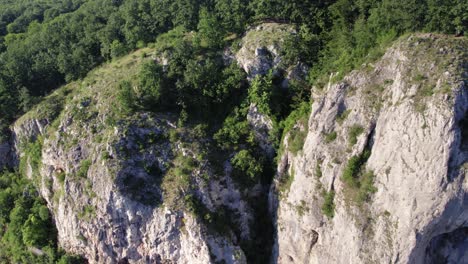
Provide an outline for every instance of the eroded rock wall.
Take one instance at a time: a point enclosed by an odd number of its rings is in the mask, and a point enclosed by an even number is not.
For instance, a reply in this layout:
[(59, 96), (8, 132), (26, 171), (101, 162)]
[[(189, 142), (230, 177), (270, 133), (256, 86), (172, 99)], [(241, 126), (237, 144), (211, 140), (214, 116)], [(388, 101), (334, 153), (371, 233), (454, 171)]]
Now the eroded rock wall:
[[(368, 64), (346, 76), (342, 81), (315, 91), (308, 132), (302, 152), (296, 155), (289, 152), (280, 158), (279, 175), (271, 195), (272, 212), (276, 218), (277, 237), (272, 262), (285, 263), (425, 263), (427, 249), (434, 237), (465, 227), (468, 222), (467, 175), (466, 128), (465, 122), (468, 108), (468, 90), (466, 86), (466, 39), (432, 35), (416, 35), (400, 39), (376, 64)], [(360, 181), (352, 188), (343, 177), (352, 157), (361, 157), (363, 161), (359, 175), (373, 173), (373, 184), (367, 192), (360, 187), (366, 184)], [(335, 193), (333, 200), (333, 217), (326, 217), (323, 212), (331, 209), (324, 206), (325, 198), (331, 192)], [(280, 193), (279, 181), (285, 177), (291, 177), (290, 188)]]

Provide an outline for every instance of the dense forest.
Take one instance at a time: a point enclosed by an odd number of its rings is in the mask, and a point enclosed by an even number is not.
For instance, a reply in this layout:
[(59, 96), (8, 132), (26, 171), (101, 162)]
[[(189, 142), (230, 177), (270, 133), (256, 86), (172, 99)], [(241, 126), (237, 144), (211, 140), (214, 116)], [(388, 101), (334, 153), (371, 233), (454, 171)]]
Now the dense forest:
[[(161, 52), (172, 52), (167, 70), (154, 63), (147, 63), (141, 68), (138, 81), (142, 91), (137, 95), (132, 91), (130, 82), (120, 82), (119, 98), (122, 108), (129, 113), (140, 110), (151, 111), (169, 111), (177, 113), (182, 124), (188, 120), (203, 120), (208, 126), (212, 123), (224, 123), (213, 135), (223, 150), (235, 146), (241, 141), (248, 145), (233, 158), (233, 165), (246, 175), (255, 175), (262, 171), (262, 166), (252, 162), (256, 146), (249, 147), (249, 132), (240, 108), (227, 118), (228, 113), (246, 97), (258, 104), (263, 112), (267, 112), (276, 119), (275, 133), (278, 140), (297, 118), (305, 114), (304, 102), (308, 102), (310, 87), (323, 85), (331, 72), (337, 72), (341, 76), (366, 61), (378, 58), (389, 43), (397, 37), (409, 32), (437, 32), (462, 35), (468, 30), (468, 3), (463, 0), (320, 0), (316, 1), (244, 0), (60, 0), (54, 1), (32, 0), (0, 0), (0, 142), (7, 140), (11, 123), (59, 86), (84, 77), (90, 70), (103, 63), (120, 57), (134, 50), (154, 44), (157, 38), (171, 42), (170, 46), (159, 45), (155, 48)], [(0, 177), (0, 262), (45, 263), (69, 263), (80, 262), (78, 258), (66, 255), (58, 249), (53, 223), (44, 201), (39, 197), (33, 186), (14, 171), (6, 171)], [(271, 88), (277, 84), (276, 76), (266, 75), (253, 79), (248, 95), (243, 92), (248, 84), (244, 73), (237, 65), (224, 66), (222, 56), (224, 47), (235, 44), (248, 27), (266, 20), (292, 23), (299, 33), (288, 39), (282, 52), (287, 64), (302, 62), (310, 67), (307, 83), (296, 83), (286, 92)], [(39, 257), (31, 253), (31, 247), (47, 248), (47, 254)]]

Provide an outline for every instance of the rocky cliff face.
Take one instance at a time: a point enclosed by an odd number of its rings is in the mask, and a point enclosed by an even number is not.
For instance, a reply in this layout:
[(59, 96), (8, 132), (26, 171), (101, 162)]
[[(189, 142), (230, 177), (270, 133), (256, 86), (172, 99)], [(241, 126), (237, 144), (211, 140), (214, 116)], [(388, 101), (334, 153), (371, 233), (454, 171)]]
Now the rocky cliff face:
[[(376, 64), (368, 64), (348, 75), (342, 80), (314, 92), (312, 109), (303, 150), (296, 155), (288, 151), (280, 159), (278, 178), (271, 194), (271, 211), (275, 215), (277, 234), (273, 258), (277, 263), (440, 263), (436, 260), (450, 260), (454, 263), (466, 262), (466, 239), (459, 235), (468, 228), (468, 183), (466, 178), (468, 167), (468, 90), (466, 86), (468, 42), (464, 39), (433, 35), (418, 35), (401, 38)], [(278, 182), (289, 182), (290, 188), (283, 187)]]
[[(303, 149), (298, 152), (288, 150), (290, 135), (284, 138), (285, 151), (278, 159), (278, 173), (270, 191), (270, 211), (276, 227), (272, 263), (436, 263), (442, 259), (460, 263), (467, 260), (468, 198), (467, 194), (468, 146), (467, 44), (467, 40), (434, 35), (416, 35), (400, 39), (377, 63), (364, 65), (341, 80), (322, 88), (314, 87), (312, 113), (307, 123), (294, 127), (306, 134)], [(178, 127), (175, 115), (140, 112), (130, 116), (122, 115), (115, 103), (117, 82), (135, 75), (143, 54), (152, 53), (148, 48), (91, 72), (88, 77), (59, 89), (14, 124), (14, 144), (18, 154), (9, 161), (18, 161), (20, 170), (31, 178), (48, 204), (57, 225), (59, 244), (67, 251), (85, 256), (92, 263), (247, 263), (246, 248), (253, 239), (260, 224), (270, 222), (254, 219), (265, 195), (265, 188), (260, 183), (250, 188), (242, 188), (231, 179), (232, 167), (228, 159), (211, 164), (204, 154), (213, 142), (195, 133), (195, 128)], [(271, 70), (283, 73), (284, 78), (301, 78), (303, 71), (300, 65), (282, 70), (280, 51), (282, 39), (295, 32), (288, 25), (264, 24), (248, 31), (235, 58), (252, 79)], [(271, 157), (275, 154), (268, 134), (273, 127), (273, 121), (251, 104), (246, 117), (261, 148)], [(9, 147), (0, 146), (0, 154), (9, 152)]]
[(285, 41), (289, 38), (297, 34), (293, 26), (288, 24), (268, 23), (264, 23), (249, 29), (243, 37), (240, 43), (240, 48), (235, 55), (235, 60), (244, 70), (248, 75), (249, 81), (256, 77), (254, 76), (268, 74), (270, 70), (276, 75), (282, 74), (282, 71), (286, 71), (283, 85), (286, 89), (289, 80), (294, 79), (300, 79), (305, 77), (307, 73), (307, 67), (301, 63), (294, 65), (286, 65), (282, 58), (282, 53)]
[[(227, 263), (246, 263), (238, 238), (248, 240), (250, 236), (249, 225), (251, 221), (250, 208), (228, 174), (215, 173), (211, 165), (199, 155), (198, 145), (190, 145), (207, 140), (194, 140), (189, 133), (176, 127), (174, 116), (140, 113), (127, 117), (120, 116), (118, 109), (114, 109), (116, 81), (135, 73), (141, 56), (128, 56), (121, 65), (108, 65), (96, 71), (81, 82), (73, 83), (55, 92), (36, 108), (18, 120), (14, 125), (14, 129), (21, 170), (32, 179), (47, 202), (56, 222), (59, 244), (67, 251), (85, 256), (90, 263), (206, 263), (223, 261)], [(222, 231), (216, 228), (215, 221), (203, 221), (208, 216), (215, 215), (221, 210), (228, 210), (237, 216), (232, 218), (233, 225), (237, 225), (237, 237), (227, 224)], [(181, 203), (189, 201), (193, 208), (182, 207)], [(200, 211), (206, 214), (201, 217), (194, 215)]]

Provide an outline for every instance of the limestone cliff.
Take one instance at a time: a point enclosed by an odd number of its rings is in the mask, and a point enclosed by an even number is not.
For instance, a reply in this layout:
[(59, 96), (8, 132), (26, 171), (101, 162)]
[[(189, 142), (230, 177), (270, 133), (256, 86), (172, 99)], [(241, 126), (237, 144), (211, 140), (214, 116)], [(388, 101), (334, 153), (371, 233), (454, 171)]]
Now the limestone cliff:
[[(59, 243), (66, 251), (84, 256), (92, 263), (206, 263), (223, 261), (227, 263), (245, 263), (246, 259), (238, 238), (226, 223), (219, 229), (216, 216), (222, 209), (238, 216), (231, 219), (240, 238), (246, 240), (250, 238), (249, 224), (252, 220), (249, 213), (250, 207), (230, 178), (229, 174), (216, 173), (207, 160), (200, 155), (198, 146), (207, 140), (201, 139), (195, 140), (191, 134), (176, 125), (176, 119), (170, 114), (155, 114), (140, 112), (130, 116), (123, 116), (115, 103), (117, 82), (137, 73), (139, 62), (145, 58), (140, 53), (152, 52), (148, 48), (96, 70), (82, 81), (72, 83), (56, 91), (35, 108), (17, 121), (13, 127), (20, 169), (33, 181), (48, 204), (56, 223)], [(191, 209), (180, 205), (184, 203), (193, 205)], [(203, 210), (202, 218), (195, 214)]]
[(279, 159), (278, 176), (271, 193), (271, 209), (276, 221), (276, 242), (273, 254), (273, 263), (435, 263), (440, 260), (449, 260), (453, 263), (463, 263), (467, 261), (466, 240), (462, 234), (468, 226), (468, 184), (467, 180), (468, 160), (468, 117), (467, 60), (468, 41), (464, 38), (421, 34), (403, 37), (392, 46), (378, 62), (366, 64), (337, 82), (333, 82), (322, 88), (314, 87), (312, 110), (303, 149), (296, 155), (288, 151)]

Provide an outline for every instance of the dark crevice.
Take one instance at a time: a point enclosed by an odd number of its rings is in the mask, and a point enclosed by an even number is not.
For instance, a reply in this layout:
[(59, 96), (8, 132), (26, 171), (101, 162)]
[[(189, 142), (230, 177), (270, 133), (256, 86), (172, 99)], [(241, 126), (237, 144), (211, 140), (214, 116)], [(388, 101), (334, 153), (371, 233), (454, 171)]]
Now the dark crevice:
[(425, 259), (424, 263), (431, 264), (444, 264), (467, 263), (468, 259), (468, 227), (461, 227), (451, 232), (442, 234), (437, 236), (432, 239), (426, 249), (425, 255)]
[(468, 151), (468, 111), (467, 111), (464, 116), (459, 122), (458, 125), (460, 129), (461, 139), (460, 150), (464, 151)]
[(375, 123), (372, 123), (371, 125), (369, 134), (367, 136), (366, 140), (366, 144), (365, 149), (371, 151), (375, 140)]

